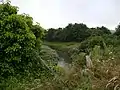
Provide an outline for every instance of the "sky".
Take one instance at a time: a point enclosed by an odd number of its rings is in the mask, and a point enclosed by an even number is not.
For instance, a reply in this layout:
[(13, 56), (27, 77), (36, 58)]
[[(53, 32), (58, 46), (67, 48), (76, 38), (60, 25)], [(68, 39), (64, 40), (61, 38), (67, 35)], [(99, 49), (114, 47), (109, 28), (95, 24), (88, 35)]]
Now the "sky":
[(19, 14), (25, 13), (28, 14), (33, 17), (34, 21), (39, 22), (42, 27), (46, 29), (51, 28), (55, 28), (64, 27), (68, 25), (68, 23), (82, 23), (87, 24), (88, 27), (107, 26), (106, 27), (113, 30), (119, 24), (120, 20), (120, 0), (11, 0), (12, 5), (18, 6), (19, 8)]

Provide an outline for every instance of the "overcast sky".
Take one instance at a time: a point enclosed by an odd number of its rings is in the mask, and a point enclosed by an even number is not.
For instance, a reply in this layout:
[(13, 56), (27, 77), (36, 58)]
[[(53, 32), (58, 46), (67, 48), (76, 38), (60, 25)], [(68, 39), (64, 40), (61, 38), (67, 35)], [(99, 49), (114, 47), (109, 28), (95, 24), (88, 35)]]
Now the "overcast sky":
[(43, 28), (54, 28), (63, 27), (67, 25), (69, 23), (84, 23), (88, 25), (90, 27), (102, 26), (103, 25), (111, 29), (113, 29), (119, 24), (120, 20), (120, 0), (11, 0), (12, 4), (18, 6), (19, 8), (19, 13), (24, 13), (29, 14), (33, 17), (34, 21), (39, 22)]

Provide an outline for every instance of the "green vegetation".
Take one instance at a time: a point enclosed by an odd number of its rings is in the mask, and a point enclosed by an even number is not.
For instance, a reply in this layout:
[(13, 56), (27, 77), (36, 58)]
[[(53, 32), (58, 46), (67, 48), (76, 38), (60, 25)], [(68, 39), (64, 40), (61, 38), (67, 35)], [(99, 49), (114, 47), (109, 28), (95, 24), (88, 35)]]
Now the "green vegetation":
[(69, 50), (71, 48), (77, 47), (81, 44), (77, 42), (44, 42), (44, 45), (46, 45), (56, 50), (62, 51)]
[(54, 28), (48, 29), (48, 31), (46, 33), (45, 39), (48, 41), (58, 41), (69, 42), (73, 41), (74, 42), (79, 42), (87, 39), (88, 37), (93, 36), (101, 36), (105, 34), (109, 34), (107, 35), (111, 34), (110, 30), (103, 26), (101, 27), (92, 28), (88, 28), (87, 25), (86, 25), (82, 23), (78, 24), (77, 23), (73, 24), (70, 24), (64, 28), (52, 29)]
[[(0, 5), (0, 84), (0, 88), (6, 89), (8, 90), (12, 88), (14, 89), (14, 86), (9, 86), (9, 84), (13, 84), (13, 83), (17, 84), (24, 82), (25, 78), (27, 80), (32, 80), (32, 78), (35, 78), (45, 76), (42, 72), (46, 72), (46, 75), (48, 75), (46, 71), (47, 70), (42, 63), (43, 63), (42, 60), (39, 55), (40, 54), (40, 50), (41, 40), (44, 34), (43, 35), (44, 30), (38, 25), (40, 24), (34, 25), (33, 26), (33, 21), (31, 17), (29, 15), (23, 14), (21, 15), (17, 14), (18, 10), (18, 8), (14, 6), (11, 6), (9, 0), (8, 2), (1, 4)], [(19, 82), (20, 80), (21, 82)], [(14, 82), (12, 83), (10, 82)], [(17, 83), (18, 81), (19, 83)], [(18, 86), (20, 85), (16, 85)]]
[(0, 90), (119, 90), (120, 88), (120, 32), (120, 24), (116, 29), (115, 33), (111, 33), (109, 29), (103, 26), (94, 28), (88, 28), (87, 25), (80, 23), (81, 24), (74, 23), (76, 24), (70, 24), (64, 28), (53, 29), (45, 30), (41, 27), (39, 23), (33, 24), (33, 18), (26, 14), (18, 14), (18, 7), (11, 5), (9, 0), (7, 2), (0, 4)]

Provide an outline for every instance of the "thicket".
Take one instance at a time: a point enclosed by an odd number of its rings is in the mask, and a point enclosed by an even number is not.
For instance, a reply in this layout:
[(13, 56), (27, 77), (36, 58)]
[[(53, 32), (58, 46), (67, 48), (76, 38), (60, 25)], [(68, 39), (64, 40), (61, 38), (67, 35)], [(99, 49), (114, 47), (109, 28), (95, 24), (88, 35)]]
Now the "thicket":
[(0, 84), (0, 89), (5, 90), (9, 90), (4, 88), (8, 87), (10, 86), (6, 84), (9, 83), (9, 79), (11, 83), (13, 78), (13, 82), (18, 80), (18, 81), (20, 80), (24, 82), (25, 79), (29, 80), (28, 81), (32, 78), (44, 77), (49, 75), (48, 73), (49, 71), (42, 59), (41, 60), (40, 53), (40, 49), (42, 41), (44, 34), (44, 30), (40, 25), (39, 23), (35, 24), (33, 24), (33, 18), (26, 14), (18, 14), (18, 7), (10, 5), (10, 1), (8, 1), (1, 4), (0, 5)]

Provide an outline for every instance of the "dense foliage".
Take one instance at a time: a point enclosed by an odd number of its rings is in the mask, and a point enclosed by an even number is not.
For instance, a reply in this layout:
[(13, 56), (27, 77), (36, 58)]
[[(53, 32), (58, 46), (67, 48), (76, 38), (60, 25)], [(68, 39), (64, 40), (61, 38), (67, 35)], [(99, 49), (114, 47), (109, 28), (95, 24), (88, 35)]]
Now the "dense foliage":
[(105, 34), (111, 34), (110, 30), (107, 28), (103, 26), (102, 27), (92, 28), (88, 28), (87, 25), (86, 25), (82, 23), (78, 24), (76, 23), (74, 24), (70, 24), (64, 28), (60, 28), (56, 29), (52, 28), (48, 29), (47, 33), (46, 34), (46, 40), (49, 41), (70, 41), (68, 42), (72, 41), (76, 41), (79, 42), (84, 40), (91, 36), (101, 36)]
[[(86, 25), (82, 23), (78, 24), (77, 23), (73, 24), (69, 24), (64, 28), (59, 28), (57, 29), (51, 28), (45, 31), (40, 25), (39, 23), (33, 24), (33, 18), (27, 14), (18, 14), (18, 7), (11, 5), (9, 1), (0, 4), (0, 90), (58, 90), (116, 90), (120, 89), (120, 60), (119, 62), (120, 56), (120, 25), (117, 26), (115, 33), (111, 33), (109, 29), (103, 26), (102, 27), (90, 28)], [(89, 55), (89, 60), (85, 58)], [(47, 41), (56, 41), (54, 42), (45, 42)], [(91, 61), (91, 68), (89, 62), (87, 61)], [(44, 44), (41, 40), (45, 40)], [(60, 61), (65, 61), (63, 62)]]
[(0, 77), (3, 78), (7, 78), (10, 76), (15, 76), (21, 74), (21, 75), (26, 73), (27, 76), (28, 74), (28, 72), (32, 72), (32, 70), (36, 69), (36, 73), (38, 69), (39, 68), (43, 66), (40, 66), (40, 58), (38, 58), (36, 53), (40, 54), (36, 51), (39, 51), (35, 48), (39, 47), (40, 49), (41, 41), (41, 40), (44, 34), (43, 33), (43, 28), (41, 28), (39, 24), (33, 25), (33, 19), (29, 15), (23, 14), (21, 15), (17, 14), (18, 10), (18, 8), (10, 5), (10, 2), (5, 2), (7, 3), (0, 4)]

